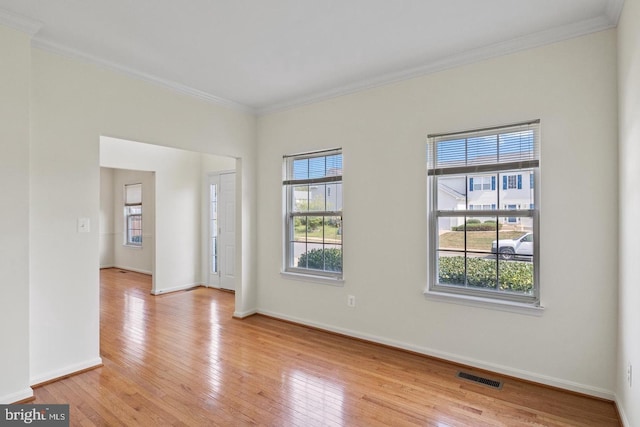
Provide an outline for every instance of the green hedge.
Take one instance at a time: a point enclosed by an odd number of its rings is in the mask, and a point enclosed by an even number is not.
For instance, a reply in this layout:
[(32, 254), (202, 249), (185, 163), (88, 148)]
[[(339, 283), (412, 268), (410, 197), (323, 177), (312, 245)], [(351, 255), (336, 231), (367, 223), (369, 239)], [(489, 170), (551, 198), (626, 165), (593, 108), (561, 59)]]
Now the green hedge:
[[(526, 262), (499, 261), (500, 275), (499, 289), (509, 291), (530, 294), (533, 288), (533, 264)], [(468, 286), (487, 288), (496, 288), (496, 270), (498, 261), (494, 259), (472, 258), (467, 258), (467, 282)], [(460, 256), (453, 257), (439, 257), (439, 281), (443, 284), (456, 284), (460, 285), (465, 283), (465, 258)]]
[(301, 255), (298, 260), (298, 267), (315, 269), (329, 271), (335, 271), (342, 272), (342, 253), (341, 249), (331, 248), (327, 249), (313, 249)]
[[(466, 231), (494, 231), (502, 228), (502, 224), (498, 224), (494, 221), (486, 221), (483, 223), (481, 223), (477, 220), (469, 219), (466, 224)], [(465, 225), (456, 226), (452, 227), (452, 231), (465, 231)]]

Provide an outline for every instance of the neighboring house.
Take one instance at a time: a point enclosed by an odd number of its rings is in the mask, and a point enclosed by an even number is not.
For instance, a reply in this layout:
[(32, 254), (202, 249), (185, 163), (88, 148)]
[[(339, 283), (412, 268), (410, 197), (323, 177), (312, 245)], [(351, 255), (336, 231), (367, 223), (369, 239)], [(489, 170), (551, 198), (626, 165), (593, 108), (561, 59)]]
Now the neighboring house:
[[(532, 171), (520, 171), (516, 173), (502, 173), (498, 176), (494, 175), (479, 175), (469, 176), (465, 179), (457, 177), (440, 179), (438, 190), (438, 209), (443, 210), (465, 210), (465, 198), (467, 201), (469, 210), (483, 210), (510, 209), (525, 210), (534, 208), (533, 190), (534, 186), (534, 176)], [(525, 230), (529, 228), (526, 223), (526, 219), (511, 217), (501, 217), (497, 220), (504, 225), (510, 225), (518, 229)], [(440, 218), (440, 231), (447, 231), (454, 227), (464, 223), (464, 218)]]

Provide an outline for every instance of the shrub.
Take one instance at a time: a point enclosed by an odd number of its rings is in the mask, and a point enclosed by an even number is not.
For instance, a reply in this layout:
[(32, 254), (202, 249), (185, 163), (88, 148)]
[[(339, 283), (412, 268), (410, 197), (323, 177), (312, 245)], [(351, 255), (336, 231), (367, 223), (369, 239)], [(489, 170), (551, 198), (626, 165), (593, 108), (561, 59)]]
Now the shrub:
[[(466, 224), (466, 231), (494, 231), (497, 229), (501, 229), (502, 224), (498, 224), (494, 221), (485, 221), (484, 223), (476, 222), (470, 222), (475, 220), (469, 220)], [(465, 225), (456, 226), (452, 227), (452, 231), (465, 231)]]
[[(515, 262), (499, 261), (500, 278), (499, 289), (509, 291), (530, 294), (533, 288), (533, 264), (525, 262)], [(472, 258), (467, 258), (467, 282), (468, 286), (487, 288), (496, 288), (496, 269), (498, 266), (498, 261), (494, 259)], [(465, 282), (465, 258), (460, 256), (453, 257), (439, 257), (439, 277), (440, 283), (446, 284), (463, 285)]]
[(479, 224), (482, 222), (478, 219), (470, 219), (466, 221), (467, 225), (472, 224)]
[(341, 249), (333, 248), (326, 249), (313, 249), (300, 255), (298, 262), (298, 267), (330, 271), (342, 271), (342, 253)]

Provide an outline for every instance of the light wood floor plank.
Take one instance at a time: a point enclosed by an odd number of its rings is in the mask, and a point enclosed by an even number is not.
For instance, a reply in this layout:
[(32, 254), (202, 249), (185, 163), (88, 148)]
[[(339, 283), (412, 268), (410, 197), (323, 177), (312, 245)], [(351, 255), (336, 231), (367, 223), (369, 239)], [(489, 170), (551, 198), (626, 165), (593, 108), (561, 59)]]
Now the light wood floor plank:
[[(495, 375), (488, 375), (505, 383), (500, 391), (456, 378), (457, 365), (328, 333), (262, 316), (254, 316), (244, 320), (233, 319), (234, 295), (226, 292), (203, 288), (157, 296), (150, 295), (150, 276), (114, 269), (101, 270), (101, 351), (104, 367), (36, 388), (36, 403), (70, 403), (71, 425), (178, 426), (410, 426), (620, 426), (614, 403)], [(470, 371), (483, 377), (487, 373)]]

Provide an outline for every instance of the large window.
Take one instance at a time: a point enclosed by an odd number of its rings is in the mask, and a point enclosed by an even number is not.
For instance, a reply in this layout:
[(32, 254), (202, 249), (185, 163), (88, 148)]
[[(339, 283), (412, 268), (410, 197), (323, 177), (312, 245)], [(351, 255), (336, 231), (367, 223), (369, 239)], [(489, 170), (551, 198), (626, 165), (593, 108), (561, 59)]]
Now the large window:
[[(537, 187), (534, 182), (539, 180), (539, 120), (522, 124), (456, 133), (429, 135), (427, 159), (429, 234), (429, 291), (527, 303), (536, 305), (539, 301), (538, 266), (538, 234)], [(523, 181), (531, 184), (527, 187), (522, 185)], [(495, 183), (502, 183), (497, 189)]]
[(125, 245), (134, 246), (142, 246), (142, 184), (128, 184), (124, 186), (124, 193), (125, 197), (124, 204), (125, 230)]
[(333, 149), (324, 151), (300, 154), (284, 157), (284, 174), (283, 185), (286, 203), (285, 222), (285, 271), (289, 272), (336, 278), (342, 278), (342, 237), (343, 233), (342, 220), (342, 149)]

